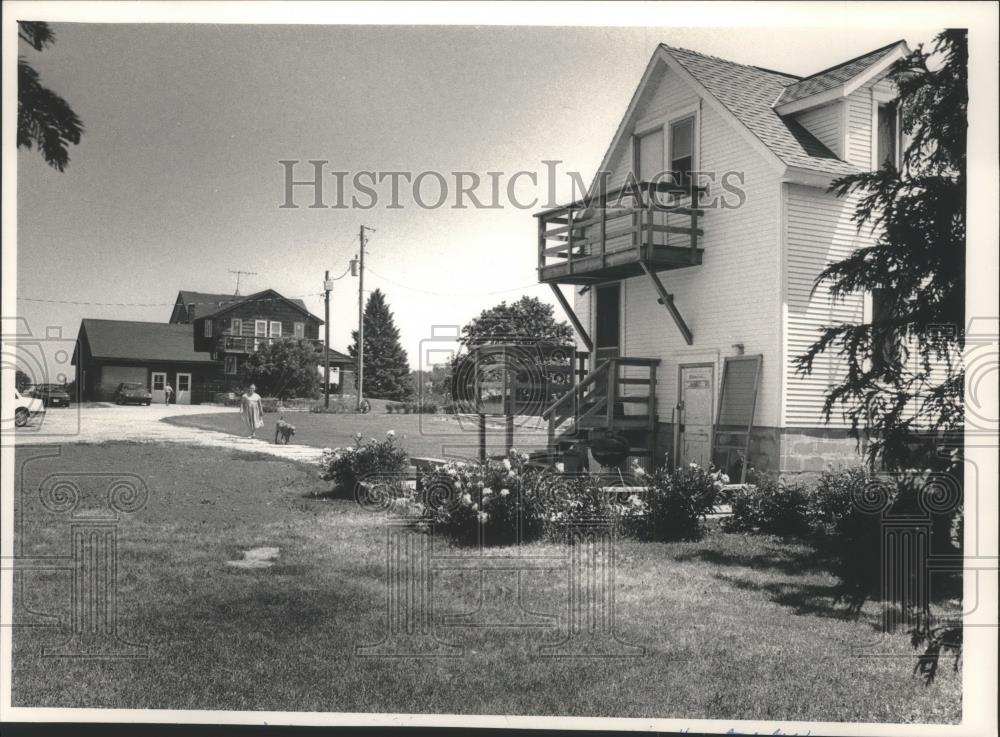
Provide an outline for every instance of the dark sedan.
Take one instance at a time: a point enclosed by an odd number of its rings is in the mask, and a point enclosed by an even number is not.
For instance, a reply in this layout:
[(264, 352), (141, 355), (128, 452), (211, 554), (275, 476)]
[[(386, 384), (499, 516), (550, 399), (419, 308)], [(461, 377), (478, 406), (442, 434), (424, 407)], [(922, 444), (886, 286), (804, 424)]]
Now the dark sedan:
[(40, 384), (33, 389), (32, 396), (42, 401), (44, 407), (69, 407), (71, 403), (71, 399), (70, 395), (64, 386), (59, 384)]
[(144, 404), (150, 406), (152, 399), (152, 395), (144, 384), (124, 382), (119, 384), (114, 394), (114, 399), (115, 403), (120, 405), (127, 404)]

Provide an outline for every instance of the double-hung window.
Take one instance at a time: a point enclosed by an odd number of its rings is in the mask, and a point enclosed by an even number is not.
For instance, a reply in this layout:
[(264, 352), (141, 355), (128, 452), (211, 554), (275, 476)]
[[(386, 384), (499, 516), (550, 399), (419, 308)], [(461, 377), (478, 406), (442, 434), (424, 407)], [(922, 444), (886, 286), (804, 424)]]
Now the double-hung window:
[(677, 182), (683, 186), (688, 186), (691, 181), (691, 173), (694, 167), (694, 144), (695, 122), (694, 115), (674, 122), (670, 124), (670, 133), (669, 148), (670, 164), (669, 168)]
[(278, 321), (270, 321), (270, 337), (275, 338), (281, 337), (282, 333), (282, 323)]

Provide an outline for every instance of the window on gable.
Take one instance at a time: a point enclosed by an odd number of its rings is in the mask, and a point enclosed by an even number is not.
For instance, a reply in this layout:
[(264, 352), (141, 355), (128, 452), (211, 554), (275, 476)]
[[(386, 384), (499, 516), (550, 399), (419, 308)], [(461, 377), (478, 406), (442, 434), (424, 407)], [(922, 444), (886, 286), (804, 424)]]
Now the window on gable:
[(204, 337), (212, 337), (212, 322), (209, 318), (204, 321)]
[(898, 136), (898, 107), (896, 102), (878, 103), (877, 116), (877, 156), (876, 160), (877, 168), (882, 168), (888, 164), (898, 169), (899, 165)]
[(662, 175), (664, 168), (664, 153), (663, 132), (662, 128), (658, 128), (654, 131), (635, 137), (635, 166), (637, 181), (642, 182), (650, 182)]
[(670, 169), (678, 183), (685, 186), (691, 182), (690, 173), (694, 166), (693, 156), (694, 148), (694, 117), (689, 117), (670, 124)]

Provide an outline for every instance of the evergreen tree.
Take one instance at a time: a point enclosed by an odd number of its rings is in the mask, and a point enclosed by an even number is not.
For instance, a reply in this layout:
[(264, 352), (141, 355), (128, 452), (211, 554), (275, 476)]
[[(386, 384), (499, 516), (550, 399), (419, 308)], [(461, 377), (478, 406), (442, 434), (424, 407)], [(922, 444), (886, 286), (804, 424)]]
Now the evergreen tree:
[[(414, 395), (407, 356), (400, 342), (399, 330), (395, 325), (393, 315), (380, 288), (371, 293), (365, 308), (364, 319), (364, 393), (366, 397), (403, 401), (409, 400)], [(352, 343), (349, 347), (349, 354), (357, 360), (357, 331), (352, 331)]]
[[(859, 228), (873, 228), (876, 242), (827, 267), (816, 282), (827, 282), (833, 299), (869, 291), (882, 303), (869, 322), (831, 325), (797, 362), (800, 371), (808, 375), (817, 356), (829, 352), (841, 356), (846, 365), (845, 378), (828, 392), (823, 410), (827, 418), (838, 407), (850, 421), (854, 437), (866, 441), (869, 462), (893, 470), (934, 465), (935, 446), (948, 436), (959, 437), (963, 426), (964, 375), (961, 360), (964, 328), (966, 227), (967, 31), (950, 29), (937, 35), (932, 53), (920, 47), (894, 64), (888, 77), (898, 86), (903, 132), (909, 138), (900, 169), (886, 161), (878, 171), (851, 175), (834, 182), (832, 188), (839, 196), (858, 195), (854, 220)], [(928, 61), (933, 55), (941, 64), (933, 69)]]

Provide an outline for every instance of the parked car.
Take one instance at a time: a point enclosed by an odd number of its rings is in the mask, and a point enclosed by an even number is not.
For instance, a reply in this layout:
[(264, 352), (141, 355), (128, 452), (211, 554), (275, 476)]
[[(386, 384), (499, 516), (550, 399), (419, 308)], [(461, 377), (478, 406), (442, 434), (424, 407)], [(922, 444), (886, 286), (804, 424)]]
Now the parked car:
[(64, 386), (59, 384), (39, 384), (32, 390), (32, 396), (40, 400), (46, 408), (51, 407), (69, 407), (71, 402), (70, 395)]
[(119, 384), (114, 394), (114, 400), (116, 404), (122, 405), (132, 403), (150, 405), (152, 400), (151, 392), (141, 383), (124, 382)]
[(22, 427), (26, 425), (30, 417), (44, 413), (45, 407), (43, 403), (40, 399), (23, 395), (15, 389), (15, 410), (14, 417), (16, 427)]

